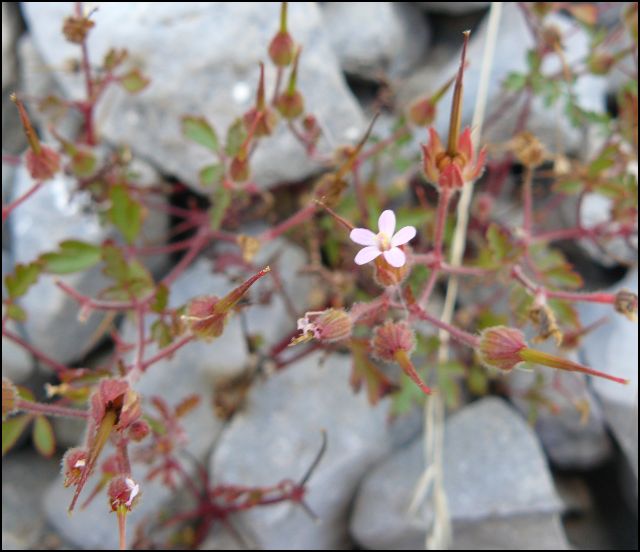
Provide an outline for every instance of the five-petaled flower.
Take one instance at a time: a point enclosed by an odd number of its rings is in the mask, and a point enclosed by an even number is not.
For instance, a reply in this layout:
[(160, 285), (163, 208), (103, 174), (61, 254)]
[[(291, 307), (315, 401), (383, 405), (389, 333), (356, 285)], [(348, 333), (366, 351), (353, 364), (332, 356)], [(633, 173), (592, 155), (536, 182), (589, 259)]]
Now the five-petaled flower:
[(416, 236), (416, 229), (412, 226), (406, 226), (395, 232), (396, 218), (393, 210), (385, 210), (380, 216), (378, 222), (378, 234), (364, 228), (356, 228), (351, 231), (350, 236), (351, 240), (360, 245), (366, 246), (358, 252), (355, 258), (355, 264), (362, 265), (368, 263), (382, 254), (387, 263), (396, 268), (402, 267), (406, 262), (406, 255), (399, 246), (406, 244)]

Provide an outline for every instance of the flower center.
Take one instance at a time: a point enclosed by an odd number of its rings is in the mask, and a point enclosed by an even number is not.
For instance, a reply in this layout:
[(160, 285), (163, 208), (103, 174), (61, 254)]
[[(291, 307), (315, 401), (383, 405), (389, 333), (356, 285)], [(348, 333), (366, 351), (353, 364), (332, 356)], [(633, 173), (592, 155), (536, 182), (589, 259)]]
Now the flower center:
[(376, 237), (378, 247), (380, 251), (386, 251), (391, 249), (391, 237), (387, 234), (383, 232), (379, 232)]

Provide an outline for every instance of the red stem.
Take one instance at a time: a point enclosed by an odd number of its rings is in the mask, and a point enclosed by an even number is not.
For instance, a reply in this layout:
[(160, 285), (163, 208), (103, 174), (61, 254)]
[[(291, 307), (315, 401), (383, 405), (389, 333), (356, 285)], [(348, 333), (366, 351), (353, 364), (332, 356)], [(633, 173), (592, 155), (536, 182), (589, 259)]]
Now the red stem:
[(55, 360), (49, 357), (20, 337), (4, 327), (2, 330), (2, 335), (21, 346), (39, 360), (48, 365), (57, 373), (65, 372), (70, 370), (70, 368)]
[(264, 232), (259, 237), (260, 242), (268, 242), (278, 237), (292, 228), (310, 219), (315, 213), (316, 207), (316, 203), (311, 203), (300, 210), (276, 226)]
[(7, 218), (12, 211), (38, 191), (42, 187), (45, 182), (43, 181), (39, 181), (26, 192), (24, 194), (13, 201), (2, 207), (2, 222), (4, 223)]
[(88, 419), (89, 415), (89, 411), (65, 407), (55, 404), (41, 403), (33, 402), (21, 399), (16, 400), (16, 408), (23, 411), (38, 414), (49, 416), (66, 417), (85, 419)]

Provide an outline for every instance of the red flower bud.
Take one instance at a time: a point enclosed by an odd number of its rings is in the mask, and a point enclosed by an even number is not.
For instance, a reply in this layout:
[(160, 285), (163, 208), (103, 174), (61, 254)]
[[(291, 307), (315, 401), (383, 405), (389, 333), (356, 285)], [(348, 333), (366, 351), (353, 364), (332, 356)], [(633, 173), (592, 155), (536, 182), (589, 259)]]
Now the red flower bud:
[(49, 147), (41, 145), (39, 153), (35, 154), (33, 150), (27, 150), (25, 157), (25, 164), (32, 178), (37, 181), (42, 181), (50, 179), (60, 170), (60, 159), (58, 153)]
[(274, 64), (279, 67), (284, 67), (290, 65), (295, 56), (296, 48), (293, 39), (289, 33), (285, 31), (279, 31), (274, 37), (269, 45), (268, 52), (271, 59)]
[(238, 155), (232, 159), (229, 173), (233, 181), (239, 183), (244, 182), (248, 180), (250, 176), (250, 171), (249, 162), (248, 158), (241, 159)]
[(285, 119), (291, 120), (296, 118), (303, 114), (304, 110), (304, 99), (300, 92), (295, 89), (292, 93), (286, 91), (279, 95), (275, 104), (278, 111)]
[(150, 426), (146, 421), (142, 420), (138, 420), (132, 424), (129, 428), (128, 433), (129, 438), (135, 442), (139, 442), (143, 440), (150, 432)]

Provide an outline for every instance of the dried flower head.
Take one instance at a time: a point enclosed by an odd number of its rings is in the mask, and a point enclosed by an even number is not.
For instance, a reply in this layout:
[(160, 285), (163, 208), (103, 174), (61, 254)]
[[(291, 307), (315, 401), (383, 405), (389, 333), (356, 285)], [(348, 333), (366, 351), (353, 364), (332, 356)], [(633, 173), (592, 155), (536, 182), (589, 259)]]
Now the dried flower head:
[(77, 485), (81, 480), (83, 473), (87, 466), (89, 455), (87, 450), (79, 448), (69, 448), (66, 452), (62, 460), (62, 468), (65, 479), (64, 482), (64, 486)]
[(416, 229), (412, 226), (406, 226), (395, 232), (396, 222), (395, 213), (391, 210), (385, 210), (379, 217), (377, 234), (365, 228), (354, 228), (350, 234), (350, 239), (356, 243), (365, 246), (355, 257), (355, 263), (361, 265), (372, 261), (382, 254), (388, 264), (395, 268), (403, 267), (406, 262), (406, 256), (399, 246), (406, 244), (416, 236)]
[(513, 152), (520, 163), (530, 168), (534, 168), (540, 165), (550, 157), (543, 143), (533, 134), (527, 131), (523, 131), (510, 140), (509, 149)]
[(82, 44), (85, 40), (88, 33), (95, 25), (95, 23), (85, 16), (76, 17), (74, 16), (69, 16), (64, 21), (62, 30), (65, 37), (69, 42), (76, 44)]
[(638, 295), (626, 289), (622, 289), (616, 294), (615, 298), (614, 307), (616, 311), (622, 314), (632, 321), (637, 323), (638, 303)]
[(347, 339), (352, 336), (353, 322), (351, 316), (345, 310), (341, 309), (330, 308), (323, 311), (311, 311), (306, 313), (304, 317), (299, 319), (297, 324), (299, 329), (302, 333), (299, 337), (293, 339), (291, 345), (296, 344), (314, 339), (324, 342), (335, 342)]

